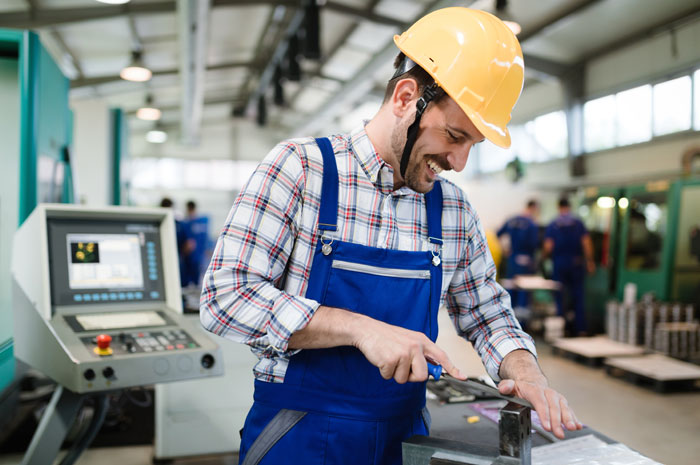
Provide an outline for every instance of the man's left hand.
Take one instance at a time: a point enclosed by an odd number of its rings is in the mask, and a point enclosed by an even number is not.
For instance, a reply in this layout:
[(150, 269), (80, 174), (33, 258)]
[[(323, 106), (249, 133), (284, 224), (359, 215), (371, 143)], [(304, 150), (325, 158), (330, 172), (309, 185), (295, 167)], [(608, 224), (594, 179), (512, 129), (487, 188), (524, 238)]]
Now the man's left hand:
[(565, 397), (553, 389), (549, 387), (546, 379), (539, 368), (533, 355), (525, 350), (519, 350), (509, 353), (503, 361), (501, 369), (501, 374), (510, 379), (504, 379), (498, 384), (499, 392), (505, 395), (513, 395), (529, 401), (533, 406), (539, 417), (544, 430), (551, 431), (557, 438), (564, 439), (563, 425), (570, 431), (582, 429), (582, 425), (578, 420)]

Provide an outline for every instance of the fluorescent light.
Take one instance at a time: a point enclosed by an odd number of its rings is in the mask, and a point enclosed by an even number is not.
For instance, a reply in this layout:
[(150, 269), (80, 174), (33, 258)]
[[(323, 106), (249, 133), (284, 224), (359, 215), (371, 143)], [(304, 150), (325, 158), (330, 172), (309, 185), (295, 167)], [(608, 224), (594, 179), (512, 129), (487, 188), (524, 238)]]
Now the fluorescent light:
[(519, 23), (518, 23), (514, 21), (511, 21), (507, 20), (509, 21), (503, 21), (503, 22), (516, 36), (520, 33), (522, 29)]
[(136, 114), (137, 118), (142, 120), (153, 121), (159, 120), (161, 117), (161, 110), (156, 108), (148, 107), (142, 107), (137, 110)]
[(621, 197), (618, 202), (618, 206), (622, 209), (624, 209), (628, 208), (629, 204), (629, 200), (625, 197)]
[(615, 199), (612, 197), (602, 196), (597, 199), (596, 203), (599, 208), (606, 209), (613, 208), (615, 205)]
[(120, 73), (120, 77), (125, 80), (137, 82), (144, 82), (150, 80), (152, 76), (152, 72), (148, 69), (144, 67), (138, 66), (129, 66), (122, 69)]
[(98, 2), (108, 4), (124, 4), (129, 2), (131, 0), (97, 0)]
[(146, 135), (146, 140), (151, 143), (164, 143), (167, 139), (167, 133), (161, 130), (150, 130)]
[(139, 50), (132, 50), (132, 60), (129, 65), (121, 70), (120, 77), (125, 80), (137, 82), (142, 82), (150, 80), (152, 76), (152, 72), (143, 64), (142, 57), (142, 52)]

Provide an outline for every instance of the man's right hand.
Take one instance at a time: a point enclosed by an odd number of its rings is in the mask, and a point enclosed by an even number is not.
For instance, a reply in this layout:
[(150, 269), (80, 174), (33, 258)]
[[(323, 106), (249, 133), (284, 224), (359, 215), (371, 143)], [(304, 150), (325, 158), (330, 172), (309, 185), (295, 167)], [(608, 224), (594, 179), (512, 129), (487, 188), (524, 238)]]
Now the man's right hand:
[(441, 365), (446, 372), (459, 379), (467, 379), (454, 365), (445, 352), (422, 333), (387, 324), (364, 315), (333, 307), (319, 306), (307, 326), (291, 335), (289, 342), (289, 349), (324, 348), (342, 346), (353, 346), (359, 349), (368, 360), (379, 369), (381, 376), (386, 379), (394, 379), (399, 383), (426, 381), (428, 376), (426, 357)]
[(453, 364), (446, 353), (435, 344), (423, 333), (387, 324), (380, 321), (368, 318), (367, 324), (354, 345), (358, 348), (373, 365), (377, 366), (384, 379), (394, 379), (400, 384), (408, 382), (421, 382), (426, 380), (428, 376), (426, 357), (441, 365), (446, 372), (457, 378), (462, 379), (467, 379)]

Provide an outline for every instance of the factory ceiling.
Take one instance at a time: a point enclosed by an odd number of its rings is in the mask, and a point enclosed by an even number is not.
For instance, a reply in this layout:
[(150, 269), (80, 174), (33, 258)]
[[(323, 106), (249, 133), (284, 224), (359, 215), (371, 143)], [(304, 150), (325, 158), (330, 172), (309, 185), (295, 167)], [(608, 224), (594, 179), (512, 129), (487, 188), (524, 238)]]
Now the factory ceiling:
[[(34, 29), (71, 82), (71, 99), (100, 98), (132, 114), (148, 100), (163, 112), (161, 124), (195, 128), (203, 122), (228, 118), (249, 118), (294, 133), (316, 130), (319, 120), (327, 120), (368, 99), (380, 100), (383, 86), (391, 74), (391, 63), (396, 52), (391, 38), (429, 10), (449, 6), (467, 6), (509, 16), (523, 26), (519, 36), (526, 59), (526, 86), (542, 80), (567, 78), (589, 60), (649, 36), (673, 29), (700, 16), (700, 2), (693, 0), (513, 0), (509, 2), (490, 0), (462, 1), (430, 0), (246, 0), (134, 0), (122, 5), (109, 5), (93, 0), (5, 0), (0, 3), (0, 27)], [(133, 60), (135, 51), (154, 75), (148, 82), (130, 82), (119, 78), (120, 71)], [(304, 29), (311, 40), (318, 32), (317, 51), (310, 40), (301, 43), (296, 64), (289, 61), (289, 49), (300, 46), (293, 38)], [(315, 4), (318, 4), (318, 30), (314, 27)]]

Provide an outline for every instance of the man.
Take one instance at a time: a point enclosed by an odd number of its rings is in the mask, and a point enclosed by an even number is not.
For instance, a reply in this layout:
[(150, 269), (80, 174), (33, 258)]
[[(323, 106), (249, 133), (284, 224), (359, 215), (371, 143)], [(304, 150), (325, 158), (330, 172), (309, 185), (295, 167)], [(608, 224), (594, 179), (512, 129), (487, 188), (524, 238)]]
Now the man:
[(185, 239), (180, 249), (181, 259), (181, 284), (183, 288), (192, 285), (198, 287), (201, 285), (200, 276), (205, 263), (205, 256), (209, 241), (208, 230), (208, 217), (198, 215), (196, 203), (192, 200), (186, 202), (186, 219), (182, 222)]
[(498, 389), (531, 400), (547, 428), (563, 438), (562, 421), (570, 430), (581, 427), (563, 397), (549, 388), (537, 364), (533, 341), (522, 332), (510, 309), (507, 293), (495, 282), (495, 271), (479, 220), (461, 190), (437, 176), (445, 169), (463, 170), (471, 147), (486, 137), (503, 146), (510, 144), (506, 124), (523, 85), (522, 53), (515, 37), (494, 15), (464, 8), (449, 8), (428, 14), (395, 40), (400, 53), (381, 108), (372, 120), (350, 133), (325, 139), (297, 139), (280, 143), (259, 166), (233, 206), (205, 277), (200, 310), (201, 322), (210, 332), (249, 344), (260, 360), (255, 367), (255, 400), (242, 431), (240, 463), (401, 464), (401, 441), (414, 434), (428, 434), (429, 420), (425, 406), (426, 359), (434, 360), (453, 376), (465, 378), (436, 344), (438, 307), (445, 304), (459, 333), (474, 343), (492, 377), (501, 381)]
[(545, 241), (543, 247), (543, 254), (547, 256), (551, 255), (553, 263), (553, 279), (561, 283), (563, 288), (562, 292), (558, 293), (556, 301), (558, 314), (567, 319), (567, 325), (571, 325), (570, 319), (566, 314), (568, 305), (564, 303), (564, 296), (573, 305), (574, 313), (573, 329), (579, 335), (586, 335), (587, 327), (584, 302), (584, 283), (586, 271), (593, 273), (595, 269), (592, 241), (583, 223), (571, 214), (570, 202), (565, 198), (561, 198), (558, 203), (559, 215), (547, 228), (545, 232)]
[[(510, 218), (496, 233), (499, 238), (505, 235), (509, 237), (510, 248), (506, 265), (506, 278), (512, 278), (517, 275), (534, 273), (534, 267), (535, 253), (539, 244), (538, 227), (535, 221), (539, 210), (539, 206), (536, 200), (529, 200), (523, 213)], [(528, 307), (528, 295), (526, 291), (514, 290), (510, 292), (515, 310)]]

